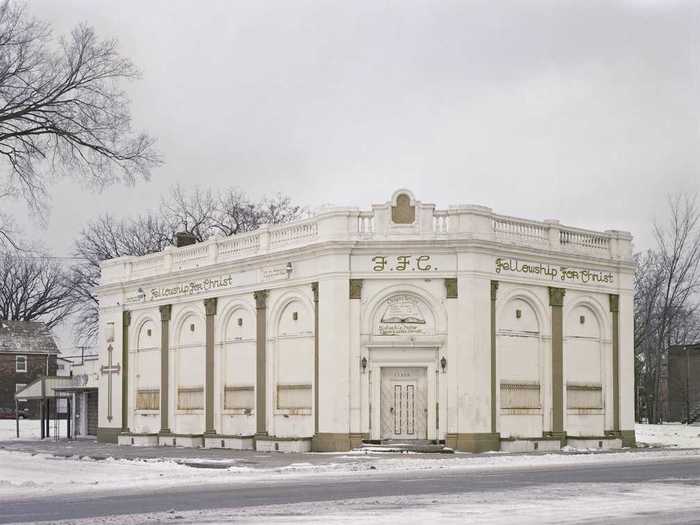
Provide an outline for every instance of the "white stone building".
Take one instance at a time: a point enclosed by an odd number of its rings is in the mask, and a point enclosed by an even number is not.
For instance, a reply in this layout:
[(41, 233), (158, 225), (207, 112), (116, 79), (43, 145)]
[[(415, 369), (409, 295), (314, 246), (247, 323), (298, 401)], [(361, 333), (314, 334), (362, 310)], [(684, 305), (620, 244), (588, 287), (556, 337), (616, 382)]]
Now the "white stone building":
[(498, 215), (483, 206), (454, 206), (444, 211), (415, 200), (410, 191), (398, 190), (388, 202), (363, 211), (353, 208), (329, 208), (306, 220), (182, 247), (143, 257), (124, 257), (104, 262), (98, 295), (101, 309), (99, 439), (121, 443), (293, 450), (348, 450), (366, 440), (434, 440), (465, 451), (556, 449), (565, 444), (609, 447), (634, 444), (633, 369), (633, 265), (630, 233), (615, 231), (598, 232), (561, 226), (557, 221), (536, 222)]

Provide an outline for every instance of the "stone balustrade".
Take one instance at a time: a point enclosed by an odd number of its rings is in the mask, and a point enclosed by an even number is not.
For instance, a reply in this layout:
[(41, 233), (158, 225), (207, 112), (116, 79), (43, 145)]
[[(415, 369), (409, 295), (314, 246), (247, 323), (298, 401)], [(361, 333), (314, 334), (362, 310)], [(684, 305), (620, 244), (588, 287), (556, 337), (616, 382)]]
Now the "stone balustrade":
[(391, 206), (387, 204), (373, 206), (371, 211), (362, 211), (356, 208), (338, 208), (326, 209), (309, 218), (292, 223), (279, 225), (266, 225), (254, 231), (226, 238), (214, 237), (204, 242), (180, 248), (168, 247), (162, 252), (140, 257), (122, 257), (102, 262), (102, 285), (220, 263), (241, 260), (249, 257), (272, 253), (317, 243), (335, 241), (454, 239), (478, 240), (605, 259), (620, 261), (632, 261), (631, 235), (627, 232), (611, 230), (599, 232), (564, 226), (555, 220), (535, 221), (495, 214), (487, 207), (470, 205), (454, 206), (444, 210), (436, 210), (433, 205), (417, 203), (415, 221), (411, 224), (394, 224), (391, 219)]

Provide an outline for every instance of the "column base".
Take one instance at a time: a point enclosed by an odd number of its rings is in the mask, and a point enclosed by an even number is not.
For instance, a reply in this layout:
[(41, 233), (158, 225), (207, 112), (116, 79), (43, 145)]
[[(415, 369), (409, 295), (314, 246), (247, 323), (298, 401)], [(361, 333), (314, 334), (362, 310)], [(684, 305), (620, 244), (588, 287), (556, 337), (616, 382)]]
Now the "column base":
[[(317, 433), (312, 437), (311, 450), (314, 452), (333, 452), (348, 451), (352, 449), (352, 436), (358, 436), (357, 434), (337, 433)], [(361, 437), (358, 442), (361, 443)]]
[(311, 446), (312, 438), (277, 437), (268, 435), (262, 436), (256, 435), (255, 440), (255, 450), (263, 452), (277, 452), (298, 453), (311, 452)]
[(446, 446), (456, 450), (475, 453), (490, 451), (496, 451), (500, 450), (500, 433), (448, 433), (446, 437)]
[(566, 446), (567, 442), (567, 436), (565, 431), (560, 432), (556, 431), (550, 431), (546, 432), (543, 432), (543, 437), (547, 438), (558, 439), (562, 447)]
[(133, 446), (141, 446), (152, 447), (158, 445), (158, 434), (122, 432), (118, 438), (118, 444), (122, 446), (128, 445)]
[(620, 434), (622, 441), (622, 447), (636, 447), (636, 441), (635, 430), (620, 430)]
[(350, 441), (350, 445), (351, 449), (355, 449), (361, 447), (364, 441), (369, 439), (369, 433), (349, 433)]
[(239, 450), (253, 450), (255, 449), (253, 436), (232, 435), (206, 434), (203, 436), (205, 448), (217, 448)]
[(158, 437), (158, 446), (170, 446), (175, 447), (175, 446), (191, 448), (199, 448), (203, 447), (204, 443), (202, 435), (188, 434), (174, 434), (168, 430), (168, 433), (160, 433)]
[(118, 437), (121, 431), (121, 428), (98, 427), (96, 437), (98, 442), (109, 443), (118, 443)]

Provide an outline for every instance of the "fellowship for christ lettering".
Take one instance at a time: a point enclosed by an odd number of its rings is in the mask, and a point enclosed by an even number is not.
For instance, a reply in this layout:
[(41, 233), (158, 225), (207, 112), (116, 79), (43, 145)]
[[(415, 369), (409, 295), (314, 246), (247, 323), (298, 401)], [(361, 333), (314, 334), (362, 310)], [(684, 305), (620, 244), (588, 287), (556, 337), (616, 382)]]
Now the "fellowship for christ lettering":
[(233, 286), (232, 285), (232, 275), (209, 279), (200, 280), (181, 283), (171, 287), (152, 288), (150, 291), (150, 300), (156, 300), (162, 298), (183, 295), (191, 295), (200, 292)]
[(614, 281), (614, 275), (609, 272), (600, 271), (588, 269), (580, 269), (541, 263), (533, 263), (523, 262), (514, 258), (499, 258), (495, 259), (495, 270), (497, 274), (505, 272), (528, 274), (545, 277), (551, 280), (570, 281), (576, 281), (584, 283), (612, 284)]

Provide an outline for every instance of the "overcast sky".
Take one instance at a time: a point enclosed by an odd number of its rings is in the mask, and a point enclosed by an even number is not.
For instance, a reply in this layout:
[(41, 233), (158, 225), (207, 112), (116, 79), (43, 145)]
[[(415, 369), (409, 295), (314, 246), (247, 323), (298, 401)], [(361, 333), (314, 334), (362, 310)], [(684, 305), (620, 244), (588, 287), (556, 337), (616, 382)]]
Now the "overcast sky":
[(29, 221), (25, 231), (57, 254), (67, 256), (82, 225), (103, 211), (127, 216), (157, 205), (162, 194), (175, 183), (216, 188), (235, 185), (258, 197), (279, 191), (310, 207), (326, 203), (364, 207), (387, 200), (395, 189), (408, 186), (422, 202), (434, 202), (441, 208), (460, 203), (484, 204), (501, 213), (535, 219), (557, 218), (569, 225), (598, 229), (625, 229), (636, 235), (638, 248), (648, 245), (651, 220), (664, 212), (663, 194), (674, 191), (697, 191), (700, 187), (700, 50), (700, 2), (633, 0), (614, 2), (579, 1), (485, 2), (280, 1), (276, 2), (31, 0), (29, 11), (53, 24), (57, 36), (83, 21), (95, 27), (100, 36), (119, 39), (121, 50), (143, 71), (143, 78), (129, 85), (135, 127), (155, 136), (166, 164), (154, 171), (152, 180), (132, 188), (112, 187), (95, 196), (70, 180), (55, 184), (48, 230)]

